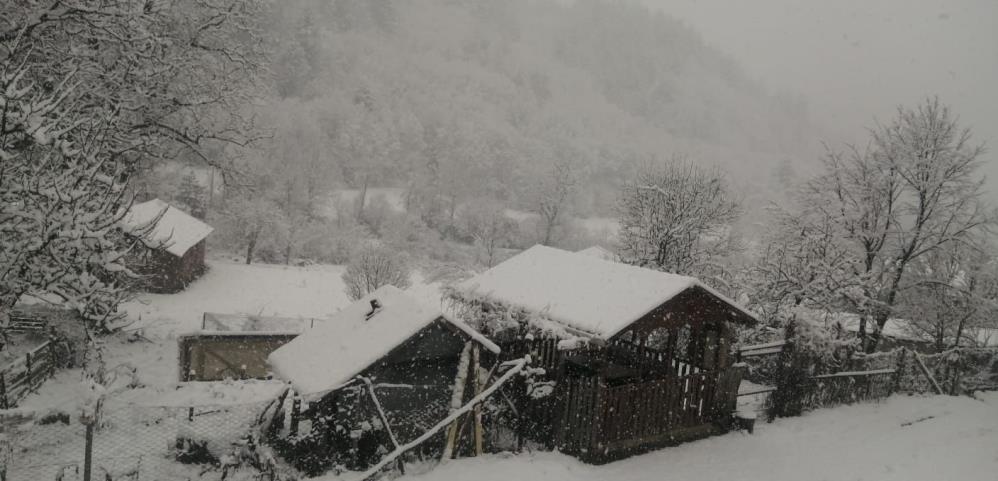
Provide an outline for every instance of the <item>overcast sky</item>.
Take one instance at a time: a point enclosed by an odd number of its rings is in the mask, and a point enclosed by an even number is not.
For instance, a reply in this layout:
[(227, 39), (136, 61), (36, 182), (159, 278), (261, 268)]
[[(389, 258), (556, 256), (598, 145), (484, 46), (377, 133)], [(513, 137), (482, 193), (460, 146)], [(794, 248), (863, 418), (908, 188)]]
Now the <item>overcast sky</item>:
[(986, 173), (993, 193), (998, 193), (998, 0), (643, 0), (698, 29), (707, 42), (734, 56), (749, 73), (771, 87), (804, 95), (813, 117), (828, 127), (832, 136), (862, 142), (863, 127), (871, 125), (874, 118), (888, 120), (898, 104), (913, 105), (928, 95), (939, 95), (960, 117), (964, 125), (972, 127), (977, 140), (988, 144)]

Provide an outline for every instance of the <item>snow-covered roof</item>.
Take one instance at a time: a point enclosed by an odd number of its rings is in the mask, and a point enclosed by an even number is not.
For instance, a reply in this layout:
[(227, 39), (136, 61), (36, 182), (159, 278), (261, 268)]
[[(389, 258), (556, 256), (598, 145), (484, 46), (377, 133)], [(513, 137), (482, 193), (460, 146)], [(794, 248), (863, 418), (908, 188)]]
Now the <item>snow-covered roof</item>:
[(619, 256), (611, 251), (600, 246), (597, 245), (577, 251), (578, 254), (615, 262), (619, 261)]
[(228, 331), (248, 333), (257, 332), (302, 332), (323, 321), (310, 318), (265, 316), (246, 314), (228, 314), (205, 312), (203, 316), (202, 329), (208, 331)]
[[(890, 318), (885, 323), (882, 332), (883, 336), (895, 339), (902, 340), (919, 342), (923, 342), (926, 340), (917, 335), (914, 328), (907, 319)], [(859, 332), (860, 318), (858, 315), (849, 313), (836, 313), (828, 317), (829, 321), (836, 322), (841, 326), (843, 330), (850, 332)], [(867, 324), (868, 331), (873, 329), (873, 325)]]
[(472, 294), (484, 296), (538, 313), (553, 321), (602, 339), (609, 339), (654, 309), (690, 288), (700, 287), (731, 307), (733, 311), (756, 320), (755, 315), (694, 278), (647, 269), (553, 248), (536, 245), (489, 270), (457, 285), (458, 289)]
[[(899, 340), (917, 342), (930, 342), (928, 336), (922, 334), (923, 330), (909, 320), (900, 318), (891, 318), (886, 321), (882, 332), (883, 336)], [(998, 329), (990, 328), (966, 327), (961, 338), (961, 343), (966, 345), (968, 341), (980, 347), (998, 347)], [(844, 331), (859, 333), (859, 315), (841, 312), (823, 316), (824, 320), (839, 323)], [(822, 313), (816, 313), (813, 317), (821, 319)], [(869, 330), (874, 327), (868, 324), (867, 329)]]
[[(499, 347), (470, 327), (445, 315), (438, 309), (418, 303), (396, 287), (388, 285), (380, 288), (335, 314), (329, 319), (307, 331), (269, 355), (268, 361), (277, 376), (290, 382), (298, 391), (306, 394), (336, 389), (344, 385), (359, 373), (438, 319), (443, 319), (494, 353), (499, 353)], [(382, 306), (374, 315), (368, 318), (373, 298)]]
[(213, 231), (212, 227), (181, 210), (159, 199), (154, 199), (149, 201), (132, 205), (131, 209), (127, 212), (122, 221), (123, 228), (129, 232), (139, 232), (148, 227), (152, 222), (156, 221), (155, 225), (142, 236), (143, 243), (154, 249), (162, 248), (174, 256), (181, 257), (192, 247), (205, 238)]

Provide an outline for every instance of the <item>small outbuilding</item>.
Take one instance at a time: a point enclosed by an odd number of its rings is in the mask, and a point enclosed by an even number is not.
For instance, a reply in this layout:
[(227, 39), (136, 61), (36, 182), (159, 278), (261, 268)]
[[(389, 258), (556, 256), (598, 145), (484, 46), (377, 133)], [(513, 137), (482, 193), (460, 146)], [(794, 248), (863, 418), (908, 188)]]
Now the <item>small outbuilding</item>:
[(144, 248), (133, 251), (127, 259), (127, 264), (130, 269), (143, 277), (143, 287), (150, 292), (165, 293), (179, 292), (205, 272), (206, 237), (214, 230), (209, 225), (181, 210), (159, 199), (155, 199), (133, 205), (123, 218), (122, 223), (124, 231), (139, 238)]
[(183, 382), (192, 381), (219, 381), (227, 379), (241, 380), (248, 379), (268, 379), (271, 373), (266, 359), (272, 352), (325, 320), (312, 318), (267, 316), (244, 314), (226, 314), (206, 312), (203, 316), (201, 330), (178, 336), (179, 358), (179, 380)]
[(730, 354), (734, 325), (758, 322), (752, 313), (695, 278), (644, 269), (591, 256), (537, 245), (487, 271), (458, 285), (451, 295), (463, 317), (476, 324), (503, 348), (503, 358), (531, 354), (533, 367), (544, 369), (551, 394), (523, 396), (518, 402), (522, 418), (521, 435), (597, 464), (673, 443), (700, 438), (726, 430), (734, 413), (741, 371)]
[[(383, 286), (271, 353), (268, 359), (275, 376), (287, 381), (302, 400), (300, 411), (290, 415), (290, 436), (276, 443), (281, 454), (299, 469), (314, 476), (338, 465), (354, 470), (367, 468), (394, 446), (414, 440), (448, 415), (457, 379), (467, 376), (468, 359), (473, 357), (473, 370), (500, 354), (499, 347), (465, 324), (442, 313), (439, 309), (421, 304), (393, 286)], [(444, 442), (431, 444), (441, 448)]]

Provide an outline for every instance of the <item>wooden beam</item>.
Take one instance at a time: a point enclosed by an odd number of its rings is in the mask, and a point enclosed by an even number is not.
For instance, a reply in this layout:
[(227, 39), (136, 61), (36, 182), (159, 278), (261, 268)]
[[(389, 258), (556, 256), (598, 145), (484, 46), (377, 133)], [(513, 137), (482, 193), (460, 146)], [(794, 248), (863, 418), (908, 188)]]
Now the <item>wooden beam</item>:
[(919, 355), (917, 351), (911, 350), (913, 356), (924, 375), (927, 377), (938, 394), (944, 394), (943, 390), (929, 371)]
[[(467, 378), (470, 354), (472, 343), (470, 341), (465, 343), (464, 347), (461, 354), (454, 384), (451, 402), (451, 413), (456, 412), (462, 404)], [(441, 462), (445, 462), (453, 456), (454, 449), (457, 439), (459, 425), (458, 420), (459, 416), (455, 416), (448, 431), (447, 438), (441, 458)]]
[[(400, 446), (396, 437), (393, 431), (381, 404), (375, 392), (373, 384), (369, 378), (361, 376), (357, 377), (365, 384), (380, 419), (393, 445), (394, 450), (398, 450)], [(398, 465), (401, 474), (405, 475), (405, 470), (403, 461), (400, 457)]]
[(371, 478), (405, 452), (425, 442), (450, 423), (452, 427), (458, 418), (469, 411), (476, 405), (484, 401), (513, 377), (523, 370), (530, 361), (530, 356), (525, 356), (524, 358), (504, 363), (511, 368), (500, 377), (497, 381), (467, 403), (455, 410), (451, 414), (414, 440), (400, 447), (386, 456), (379, 462), (365, 472), (354, 478), (343, 478), (350, 480), (366, 480)]
[[(477, 404), (474, 409), (474, 433), (475, 455), (480, 457), (483, 453), (483, 437), (482, 414), (481, 404)], [(472, 349), (472, 367), (474, 378), (474, 388), (475, 396), (481, 395), (482, 387), (480, 367), (479, 345), (475, 344)]]

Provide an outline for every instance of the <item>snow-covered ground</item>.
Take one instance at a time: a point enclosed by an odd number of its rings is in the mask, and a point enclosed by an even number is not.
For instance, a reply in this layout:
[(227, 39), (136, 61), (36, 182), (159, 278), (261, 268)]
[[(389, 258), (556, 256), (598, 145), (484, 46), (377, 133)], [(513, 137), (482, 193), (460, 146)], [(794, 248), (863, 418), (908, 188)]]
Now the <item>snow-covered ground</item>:
[[(778, 481), (803, 480), (899, 480), (913, 481), (946, 479), (992, 481), (998, 478), (998, 393), (985, 393), (976, 398), (940, 396), (932, 397), (895, 396), (880, 404), (863, 404), (816, 411), (799, 418), (781, 419), (769, 425), (760, 419), (753, 435), (738, 432), (662, 450), (602, 466), (589, 466), (555, 452), (458, 460), (403, 480), (446, 481), (473, 478), (477, 481), (506, 481), (514, 479), (647, 481), (690, 480), (755, 480)], [(116, 401), (131, 406), (184, 404), (190, 396), (169, 386), (177, 380), (177, 334), (197, 330), (204, 311), (324, 318), (350, 303), (343, 291), (341, 266), (292, 267), (265, 265), (246, 265), (217, 260), (210, 263), (211, 271), (183, 293), (168, 295), (146, 294), (125, 306), (134, 323), (128, 329), (134, 332), (141, 327), (142, 336), (120, 335), (107, 339), (107, 364), (127, 378), (134, 367), (139, 383), (147, 387), (118, 395)], [(22, 404), (26, 408), (64, 407), (68, 400), (81, 397), (78, 371), (63, 371)], [(279, 384), (262, 383), (247, 392), (242, 385), (210, 393), (212, 402), (255, 402), (273, 395)], [(439, 287), (416, 278), (410, 293), (427, 303), (439, 302)], [(742, 410), (758, 409), (759, 399), (746, 399)]]
[[(249, 265), (216, 259), (208, 261), (209, 271), (184, 291), (174, 294), (143, 294), (123, 307), (132, 323), (125, 328), (126, 332), (106, 339), (105, 360), (109, 369), (117, 369), (123, 377), (133, 367), (138, 383), (147, 386), (166, 386), (177, 382), (178, 352), (176, 335), (200, 330), (203, 312), (236, 313), (322, 319), (350, 304), (341, 276), (346, 267), (335, 265), (291, 266), (260, 264)], [(81, 378), (80, 370), (67, 370), (59, 373), (20, 404), (25, 408), (65, 407)], [(440, 303), (439, 285), (425, 283), (419, 273), (413, 273), (413, 286), (406, 291), (415, 299), (438, 307)]]
[(685, 444), (601, 466), (585, 465), (568, 456), (555, 453), (539, 453), (517, 456), (498, 456), (457, 460), (422, 474), (401, 478), (416, 481), (454, 481), (472, 479), (479, 481), (537, 480), (554, 481), (738, 481), (742, 480), (781, 481), (819, 480), (828, 481), (936, 481), (940, 480), (991, 481), (998, 479), (998, 393), (986, 393), (977, 399), (944, 396), (924, 397), (895, 396), (881, 403), (864, 404), (819, 410), (797, 418), (780, 419), (773, 423), (757, 422), (755, 434), (734, 433)]

